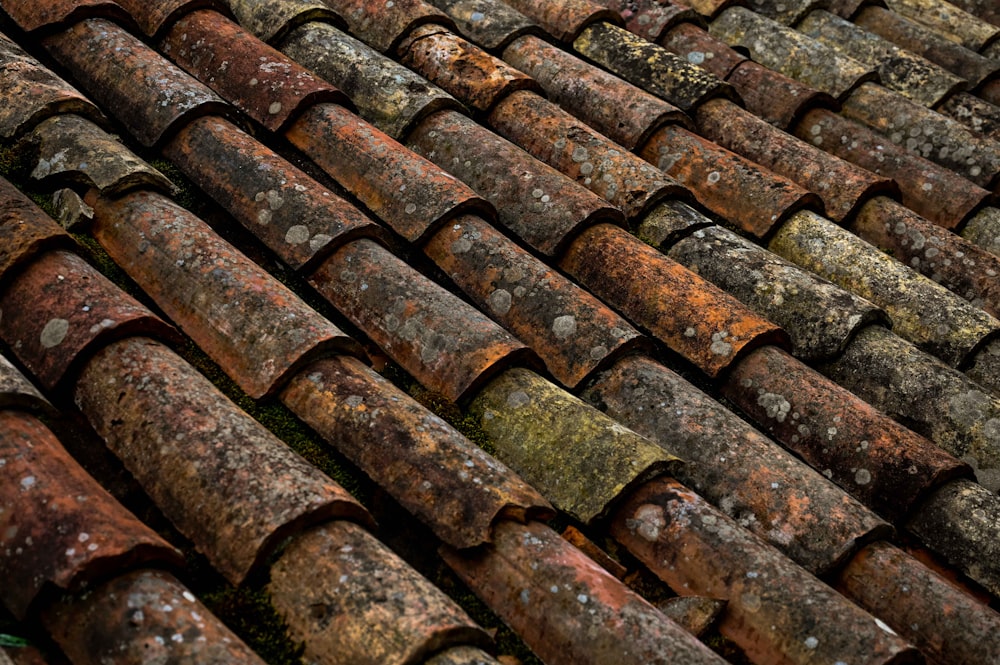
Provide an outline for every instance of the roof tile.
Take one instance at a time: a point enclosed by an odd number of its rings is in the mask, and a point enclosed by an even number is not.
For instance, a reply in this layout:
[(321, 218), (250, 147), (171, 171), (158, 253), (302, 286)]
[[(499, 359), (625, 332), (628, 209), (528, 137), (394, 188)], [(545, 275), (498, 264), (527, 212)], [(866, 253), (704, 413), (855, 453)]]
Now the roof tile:
[(342, 357), (319, 360), (303, 370), (282, 393), (281, 400), (297, 415), (359, 467), (448, 544), (460, 549), (490, 542), (492, 525), (503, 518), (524, 519), (547, 516), (551, 510), (547, 502), (521, 479), (385, 379), (352, 358)]
[(328, 5), (320, 0), (228, 0), (228, 6), (242, 26), (263, 41), (274, 45), (283, 40), (298, 27), (313, 22), (320, 24), (332, 24), (342, 28), (344, 23)]
[(418, 26), (431, 23), (454, 29), (454, 23), (446, 14), (423, 0), (325, 0), (347, 23), (351, 33), (380, 52), (387, 53), (394, 51), (402, 39)]
[(162, 33), (187, 14), (206, 8), (216, 11), (228, 12), (227, 0), (159, 0), (155, 2), (147, 2), (143, 0), (114, 0), (120, 5), (127, 10), (130, 15), (138, 24), (145, 36), (152, 38)]
[(203, 10), (188, 14), (175, 23), (165, 35), (160, 47), (165, 54), (270, 131), (278, 131), (286, 127), (303, 111), (320, 102), (329, 102), (351, 107), (350, 99), (346, 95), (215, 11)]
[(747, 0), (747, 6), (755, 12), (784, 25), (794, 26), (807, 15), (817, 9), (825, 9), (829, 4), (830, 0), (795, 0), (791, 2), (784, 2), (780, 0)]
[(206, 351), (253, 398), (273, 393), (306, 362), (331, 352), (361, 354), (360, 346), (330, 322), (324, 319), (286, 287), (233, 248), (195, 216), (168, 199), (154, 193), (139, 192), (114, 201), (102, 197), (95, 202), (94, 236), (174, 321)]
[(122, 568), (146, 563), (180, 565), (180, 554), (127, 511), (74, 461), (47, 428), (35, 418), (24, 413), (0, 410), (0, 453), (2, 478), (0, 493), (0, 570), (4, 577), (2, 602), (20, 619), (52, 599), (42, 597), (53, 592), (50, 585), (58, 589), (76, 591)]
[(966, 93), (959, 93), (952, 96), (936, 108), (938, 112), (959, 122), (976, 132), (982, 134), (995, 141), (1000, 141), (1000, 108), (974, 95)]
[(705, 497), (743, 527), (767, 541), (815, 575), (835, 568), (851, 556), (861, 543), (886, 536), (892, 529), (878, 516), (729, 411), (671, 371), (648, 358), (634, 357), (620, 361), (584, 393), (584, 399), (688, 462), (674, 471), (674, 476)]
[(955, 42), (956, 41), (973, 51), (980, 51), (1000, 37), (1000, 28), (989, 24), (943, 0), (886, 0), (886, 4), (892, 11), (913, 19)]
[(170, 574), (160, 571), (146, 570), (126, 574), (104, 584), (77, 598), (65, 600), (45, 611), (44, 623), (64, 652), (78, 665), (123, 665), (157, 659), (167, 662), (187, 662), (208, 665), (263, 665), (263, 661), (205, 607), (189, 590)]
[(116, 0), (54, 0), (50, 2), (38, 3), (31, 0), (4, 0), (3, 9), (23, 31), (30, 32), (44, 28), (50, 30), (69, 25), (84, 19), (103, 17), (128, 22), (130, 16)]
[[(693, 23), (683, 22), (673, 27), (658, 40), (661, 45), (685, 59), (689, 62), (702, 68), (724, 81), (736, 67), (748, 60), (747, 56), (734, 50), (723, 42), (713, 37), (701, 27)], [(641, 36), (641, 32), (634, 29), (630, 22), (629, 29)]]
[(55, 410), (48, 401), (26, 377), (5, 357), (0, 354), (0, 409), (5, 410), (14, 409), (30, 413), (53, 414)]
[(704, 24), (698, 12), (680, 3), (648, 1), (644, 2), (636, 2), (632, 0), (609, 0), (603, 4), (619, 12), (624, 20), (628, 30), (652, 42), (659, 42), (668, 30), (685, 25)]
[(89, 355), (111, 340), (127, 335), (144, 334), (171, 341), (178, 339), (176, 332), (144, 306), (120, 290), (77, 255), (62, 251), (52, 251), (41, 256), (14, 279), (0, 297), (0, 307), (8, 316), (0, 318), (0, 334), (21, 361), (46, 389), (52, 390), (65, 381), (69, 381)]
[(6, 281), (40, 254), (51, 249), (62, 248), (71, 249), (76, 246), (70, 236), (35, 204), (8, 181), (0, 176), (0, 278)]
[(455, 21), (460, 32), (472, 41), (491, 51), (500, 51), (515, 39), (528, 34), (545, 35), (544, 31), (533, 21), (500, 0), (431, 0), (432, 4), (444, 11)]
[(953, 0), (952, 4), (980, 18), (996, 25), (1000, 25), (1000, 9), (990, 0)]
[(147, 147), (156, 144), (198, 115), (226, 113), (227, 106), (216, 94), (164, 59), (121, 28), (103, 19), (91, 19), (77, 23), (64, 32), (47, 37), (44, 42), (50, 53), (73, 74), (106, 109), (112, 109), (133, 136)]
[(473, 647), (455, 647), (437, 654), (425, 661), (425, 665), (501, 665), (500, 663), (481, 650)]
[(619, 24), (623, 22), (619, 14), (611, 9), (589, 0), (563, 0), (559, 2), (551, 2), (544, 0), (503, 0), (507, 4), (536, 22), (549, 34), (562, 41), (570, 42), (577, 38), (587, 26), (603, 22), (610, 22)]
[[(447, 550), (444, 558), (466, 583), (513, 627), (535, 653), (552, 665), (596, 665), (613, 662), (623, 665), (682, 662), (698, 665), (721, 665), (724, 661), (678, 626), (549, 529), (536, 523), (524, 525), (506, 522), (498, 526), (495, 548), (463, 553)], [(622, 642), (629, 644), (629, 649), (622, 649)]]
[(515, 368), (502, 374), (485, 387), (470, 404), (470, 411), (495, 445), (499, 459), (512, 467), (557, 507), (585, 524), (602, 519), (626, 490), (644, 482), (651, 477), (675, 469), (679, 460), (659, 446), (613, 421), (603, 414), (528, 370)]
[(268, 591), (277, 609), (285, 616), (292, 639), (305, 642), (305, 658), (313, 662), (340, 662), (361, 665), (403, 665), (420, 662), (435, 651), (465, 643), (489, 648), (490, 639), (456, 604), (364, 530), (350, 523), (334, 522), (310, 531), (295, 539), (272, 568)]
[(817, 107), (839, 109), (840, 105), (832, 96), (802, 83), (752, 61), (747, 61), (737, 67), (727, 80), (741, 97), (746, 107), (766, 121), (782, 128), (791, 128), (809, 109)]

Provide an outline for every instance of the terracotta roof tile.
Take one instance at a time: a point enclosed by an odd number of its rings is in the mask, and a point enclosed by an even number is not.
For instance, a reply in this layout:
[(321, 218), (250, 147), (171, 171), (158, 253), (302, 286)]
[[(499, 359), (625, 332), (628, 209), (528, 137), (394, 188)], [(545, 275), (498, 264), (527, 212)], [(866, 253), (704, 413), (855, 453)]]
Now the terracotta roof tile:
[(621, 16), (616, 12), (600, 4), (586, 0), (567, 0), (557, 3), (547, 2), (543, 0), (504, 0), (507, 4), (538, 23), (547, 33), (562, 41), (570, 42), (577, 38), (586, 27), (605, 22), (622, 23)]
[(659, 42), (662, 37), (675, 26), (679, 27), (696, 23), (704, 23), (697, 12), (689, 7), (679, 3), (665, 2), (636, 2), (632, 0), (615, 0), (603, 3), (608, 7), (618, 11), (624, 20), (628, 30), (652, 42)]
[(30, 32), (42, 29), (51, 30), (70, 25), (83, 19), (104, 17), (119, 20), (129, 20), (129, 15), (116, 0), (56, 0), (42, 4), (32, 2), (28, 0), (7, 0), (4, 4), (4, 10), (23, 31)]
[(491, 51), (500, 51), (513, 41), (525, 35), (545, 35), (544, 31), (530, 19), (503, 2), (496, 0), (432, 0), (432, 4), (448, 14), (455, 22), (460, 32), (474, 42)]
[(911, 18), (950, 39), (974, 51), (980, 51), (1000, 37), (1000, 28), (987, 23), (943, 0), (886, 0), (886, 4), (892, 11)]
[(129, 14), (137, 23), (144, 34), (148, 37), (152, 38), (160, 35), (183, 17), (200, 9), (207, 8), (218, 11), (228, 11), (226, 7), (226, 0), (161, 0), (153, 3), (140, 0), (115, 0), (120, 5), (127, 10)]
[(1000, 25), (1000, 8), (998, 8), (989, 0), (954, 0), (952, 4), (978, 17), (995, 25)]
[(957, 93), (936, 108), (938, 112), (960, 122), (977, 133), (983, 134), (995, 141), (1000, 140), (1000, 108), (973, 95), (966, 93)]
[(747, 7), (755, 12), (784, 25), (793, 26), (813, 11), (826, 9), (831, 0), (796, 0), (790, 3), (777, 0), (747, 0)]
[(56, 411), (45, 397), (38, 390), (6, 357), (0, 355), (0, 409), (7, 410), (14, 409), (23, 411), (27, 413), (35, 413), (45, 415), (50, 415)]
[(314, 22), (322, 24), (329, 23), (342, 28), (345, 24), (334, 11), (325, 3), (320, 0), (228, 0), (229, 8), (242, 26), (262, 40), (273, 45), (280, 42), (299, 26)]
[(70, 236), (35, 204), (8, 181), (0, 177), (0, 278), (5, 282), (40, 254), (51, 249), (61, 248), (72, 249), (75, 245)]
[(0, 553), (0, 569), (6, 580), (0, 597), (8, 609), (20, 619), (37, 610), (52, 600), (54, 589), (75, 592), (121, 569), (145, 564), (178, 566), (180, 554), (122, 507), (72, 459), (49, 429), (34, 417), (20, 412), (0, 410), (0, 456), (3, 481), (0, 485)]
[(415, 27), (430, 23), (454, 28), (454, 24), (446, 14), (422, 0), (324, 0), (328, 5), (335, 10), (346, 23), (352, 34), (381, 52), (386, 53), (393, 51), (403, 38)]
[[(732, 49), (725, 43), (716, 39), (700, 26), (690, 22), (683, 22), (668, 30), (658, 41), (662, 46), (686, 59), (691, 63), (703, 68), (724, 81), (739, 65), (748, 60), (747, 56)], [(635, 29), (630, 22), (628, 28), (641, 36), (641, 32)]]

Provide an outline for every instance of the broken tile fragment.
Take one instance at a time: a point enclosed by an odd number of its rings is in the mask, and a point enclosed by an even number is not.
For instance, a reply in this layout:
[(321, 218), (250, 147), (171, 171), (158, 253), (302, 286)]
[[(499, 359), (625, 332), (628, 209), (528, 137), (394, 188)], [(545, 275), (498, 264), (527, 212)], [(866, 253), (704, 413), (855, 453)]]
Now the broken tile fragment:
[(52, 249), (72, 249), (76, 246), (71, 237), (36, 204), (6, 179), (0, 177), (0, 279), (8, 278), (34, 260), (36, 256)]
[(162, 511), (233, 585), (262, 569), (287, 538), (302, 531), (306, 526), (335, 518), (371, 523), (366, 511), (342, 487), (305, 461), (256, 421), (236, 407), (192, 367), (163, 345), (144, 338), (129, 338), (106, 347), (90, 361), (77, 384), (74, 399), (87, 419)]
[(5, 410), (11, 409), (23, 411), (30, 413), (40, 413), (46, 415), (54, 414), (55, 410), (48, 401), (26, 377), (5, 357), (0, 354), (0, 409)]
[(520, 478), (382, 377), (350, 357), (319, 360), (303, 370), (282, 393), (281, 400), (302, 419), (451, 546), (462, 549), (490, 542), (492, 526), (499, 520), (543, 517), (552, 512), (546, 501)]

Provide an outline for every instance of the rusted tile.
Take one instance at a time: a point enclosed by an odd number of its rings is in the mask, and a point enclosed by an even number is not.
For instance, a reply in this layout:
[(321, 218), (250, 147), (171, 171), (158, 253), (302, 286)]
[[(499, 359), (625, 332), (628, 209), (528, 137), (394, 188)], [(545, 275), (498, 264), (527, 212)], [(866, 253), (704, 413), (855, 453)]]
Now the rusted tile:
[(638, 2), (631, 0), (606, 0), (603, 4), (620, 13), (628, 30), (651, 42), (657, 42), (671, 29), (685, 25), (698, 29), (697, 25), (705, 25), (698, 12), (683, 4), (671, 2), (663, 2), (656, 0), (646, 0)]
[(533, 36), (526, 36), (512, 43), (502, 54), (505, 60), (534, 78), (544, 89), (548, 98), (586, 122), (597, 131), (630, 150), (642, 145), (657, 128), (667, 124), (691, 125), (686, 115), (673, 106), (580, 59)]
[(455, 21), (460, 32), (469, 39), (484, 48), (495, 52), (500, 51), (515, 39), (528, 34), (544, 36), (544, 31), (533, 21), (500, 0), (431, 0), (432, 4), (444, 11)]
[(308, 273), (340, 245), (361, 236), (385, 237), (381, 227), (357, 209), (257, 141), (223, 119), (216, 117), (203, 117), (190, 123), (165, 145), (164, 152), (196, 184), (293, 268)]
[(956, 41), (972, 51), (981, 51), (1000, 37), (1000, 27), (989, 24), (949, 3), (941, 2), (937, 0), (886, 0), (887, 7), (895, 12), (919, 22), (952, 41)]
[(332, 352), (362, 354), (359, 345), (309, 307), (290, 290), (228, 244), (198, 218), (165, 197), (141, 191), (113, 201), (102, 197), (95, 201), (93, 233), (109, 254), (182, 329), (254, 399), (274, 392), (305, 363)]
[(144, 0), (114, 0), (126, 9), (146, 36), (151, 38), (167, 30), (186, 14), (206, 8), (214, 12), (224, 12), (228, 14), (227, 0), (160, 0), (156, 2), (148, 2)]
[(947, 561), (995, 595), (1000, 591), (1000, 502), (995, 492), (970, 481), (958, 481), (944, 486), (928, 498), (922, 507), (906, 524), (906, 528)]
[(7, 279), (33, 260), (38, 255), (46, 251), (59, 248), (73, 249), (75, 244), (70, 236), (32, 201), (12, 184), (0, 176), (0, 278)]
[(791, 215), (805, 208), (822, 209), (823, 205), (819, 196), (807, 191), (793, 182), (717, 145), (681, 127), (669, 126), (657, 130), (638, 154), (689, 188), (704, 207), (758, 238), (767, 237)]
[[(407, 147), (426, 157), (465, 182), (495, 206), (501, 223), (534, 249), (550, 257), (560, 256), (568, 245), (582, 229), (597, 223), (624, 224), (623, 214), (593, 193), (472, 120), (453, 112), (443, 112), (430, 117), (418, 126), (408, 138)], [(437, 237), (448, 231), (446, 226)]]
[(675, 481), (663, 478), (644, 485), (628, 498), (611, 522), (610, 533), (673, 588), (686, 594), (707, 595), (729, 601), (719, 625), (719, 631), (742, 647), (749, 658), (756, 662), (811, 663), (819, 662), (916, 664), (924, 661), (917, 650), (843, 597), (738, 526), (699, 497)]
[(856, 24), (868, 31), (881, 36), (903, 48), (940, 65), (955, 74), (967, 80), (974, 86), (982, 84), (989, 78), (993, 77), (999, 69), (997, 63), (938, 34), (926, 27), (892, 11), (880, 6), (865, 7), (854, 20)]
[(843, 114), (870, 127), (892, 142), (964, 176), (979, 186), (990, 189), (1000, 180), (1000, 143), (981, 136), (967, 129), (958, 122), (912, 102), (898, 94), (874, 84), (866, 84), (859, 87), (843, 104)]
[(622, 665), (683, 662), (693, 665), (722, 665), (723, 660), (547, 527), (534, 523), (523, 525), (508, 521), (498, 525), (494, 547), (463, 553), (447, 550), (443, 554), (445, 560), (475, 593), (522, 637), (535, 654), (551, 665), (596, 665), (613, 662)]
[(384, 56), (363, 43), (325, 23), (309, 23), (292, 31), (280, 45), (282, 51), (346, 92), (357, 107), (360, 115), (396, 140), (402, 140), (416, 124), (429, 115), (444, 109), (462, 110), (461, 104), (447, 93), (407, 68)]
[(470, 404), (470, 412), (495, 445), (497, 457), (516, 471), (558, 508), (585, 523), (604, 518), (623, 493), (657, 475), (675, 470), (681, 461), (660, 447), (625, 427), (529, 370), (514, 368), (502, 374), (486, 386)]
[(176, 333), (153, 313), (119, 289), (78, 256), (64, 251), (52, 251), (43, 255), (17, 276), (0, 297), (0, 308), (5, 314), (0, 320), (0, 335), (20, 360), (34, 375), (42, 386), (50, 390), (71, 379), (87, 357), (110, 340), (128, 335), (143, 334), (171, 341), (178, 339)]
[(306, 111), (286, 134), (287, 138), (391, 227), (408, 241), (420, 244), (452, 218), (461, 214), (480, 214), (490, 218), (496, 217), (493, 208), (468, 187), (427, 160), (416, 155), (382, 132), (340, 106), (322, 103)]
[(647, 346), (647, 342), (631, 325), (594, 297), (522, 249), (492, 227), (476, 217), (462, 216), (442, 230), (424, 246), (424, 251), (459, 287), (481, 309), (523, 341), (540, 356), (549, 372), (563, 385), (572, 388), (622, 355)]
[(341, 357), (317, 361), (301, 372), (280, 395), (287, 406), (369, 476), (448, 544), (461, 549), (490, 542), (493, 523), (504, 518), (524, 519), (548, 516), (552, 510), (540, 495), (509, 470), (383, 378), (353, 358)]
[(807, 15), (818, 9), (826, 9), (830, 0), (796, 0), (790, 3), (779, 0), (747, 0), (747, 7), (757, 13), (777, 22), (790, 27), (795, 26)]
[(361, 239), (340, 248), (310, 277), (310, 282), (336, 307), (375, 342), (384, 351), (425, 386), (453, 401), (460, 401), (471, 396), (495, 374), (512, 364), (531, 363), (534, 356), (525, 346), (484, 315), (411, 268), (382, 247), (366, 239)]
[(501, 663), (480, 649), (473, 647), (454, 647), (437, 654), (424, 662), (424, 665), (501, 665)]
[(958, 91), (966, 88), (967, 84), (963, 79), (919, 56), (899, 48), (887, 40), (828, 12), (814, 11), (799, 24), (796, 29), (841, 53), (877, 69), (883, 85), (928, 108), (932, 108)]
[(114, 343), (95, 355), (81, 375), (74, 394), (76, 404), (165, 515), (203, 552), (216, 569), (236, 585), (264, 565), (284, 541), (307, 526), (336, 517), (371, 523), (366, 511), (340, 486), (320, 472), (228, 400), (212, 384), (178, 356), (159, 343), (137, 337)]
[(767, 344), (788, 344), (787, 335), (778, 327), (753, 313), (734, 298), (619, 228), (600, 224), (585, 231), (569, 250), (559, 266), (605, 302), (612, 302), (635, 323), (648, 329), (672, 349), (689, 360), (711, 377), (717, 376), (737, 359), (754, 348)]
[(968, 466), (876, 410), (871, 406), (786, 354), (772, 348), (763, 348), (751, 354), (734, 368), (721, 388), (721, 393), (778, 440), (847, 491), (891, 521), (897, 521), (911, 512), (929, 491), (958, 476), (970, 474)]
[(13, 409), (33, 413), (41, 413), (52, 416), (56, 411), (28, 379), (4, 356), (0, 355), (0, 409), (6, 410)]
[(848, 219), (865, 203), (876, 196), (898, 195), (899, 191), (894, 182), (851, 164), (788, 134), (726, 100), (713, 100), (699, 107), (696, 115), (699, 131), (708, 139), (794, 181), (821, 197), (828, 216), (839, 223)]
[(178, 127), (201, 115), (226, 113), (227, 106), (217, 95), (121, 28), (105, 20), (93, 19), (79, 22), (64, 32), (47, 37), (42, 41), (53, 57), (68, 69), (94, 99), (113, 111), (132, 136), (148, 147), (156, 144)]
[(6, 101), (0, 107), (0, 138), (10, 140), (18, 137), (48, 117), (64, 113), (75, 113), (100, 123), (106, 122), (98, 108), (74, 88), (26, 53), (15, 43), (0, 34), (0, 89)]
[(4, 0), (3, 9), (23, 31), (30, 32), (44, 28), (50, 30), (57, 29), (62, 26), (68, 26), (78, 21), (91, 18), (104, 17), (128, 24), (131, 19), (117, 0), (56, 0), (40, 3), (29, 0)]
[(956, 228), (991, 196), (990, 192), (974, 185), (955, 172), (931, 162), (880, 136), (867, 127), (825, 109), (816, 109), (807, 113), (794, 130), (796, 136), (834, 155), (885, 177), (892, 178), (899, 184), (904, 205), (926, 218), (949, 229)]
[(589, 0), (561, 0), (557, 2), (542, 0), (503, 0), (510, 6), (536, 22), (548, 33), (560, 41), (571, 42), (577, 38), (585, 28), (592, 25), (607, 24), (619, 24), (624, 23), (618, 13), (607, 7)]
[(639, 218), (660, 201), (667, 198), (689, 198), (687, 191), (672, 178), (585, 125), (543, 98), (531, 92), (521, 91), (512, 94), (500, 102), (489, 117), (490, 125), (500, 134), (528, 152), (620, 208), (627, 218)]
[(888, 543), (875, 543), (865, 548), (837, 577), (837, 588), (855, 602), (882, 619), (901, 635), (937, 662), (959, 665), (973, 665), (1000, 661), (1000, 615), (985, 605), (961, 592), (913, 558)]
[(670, 370), (648, 358), (632, 357), (622, 360), (582, 395), (621, 423), (637, 431), (689, 462), (674, 472), (676, 478), (698, 492), (735, 521), (768, 542), (814, 574), (826, 573), (848, 558), (864, 543), (889, 534), (892, 529), (879, 517), (749, 425)]
[(329, 6), (320, 0), (229, 0), (228, 5), (240, 24), (263, 41), (275, 45), (282, 41), (290, 33), (301, 26), (314, 22), (320, 25), (331, 24), (341, 27), (345, 24)]
[(63, 114), (44, 121), (36, 127), (29, 139), (36, 161), (31, 176), (38, 180), (63, 184), (77, 183), (86, 189), (95, 188), (108, 196), (118, 196), (136, 188), (153, 189), (170, 195), (177, 189), (163, 174), (138, 157), (104, 130), (83, 117), (72, 114)]
[(143, 570), (123, 575), (75, 598), (67, 598), (45, 611), (42, 621), (57, 643), (76, 665), (137, 665), (150, 662), (255, 665), (263, 665), (263, 661), (203, 605), (189, 590), (170, 574), (161, 571)]
[(659, 46), (635, 35), (622, 28), (602, 22), (587, 27), (573, 43), (573, 48), (582, 55), (633, 84), (673, 104), (684, 111), (691, 111), (705, 100), (720, 96), (735, 98), (735, 94), (729, 86), (713, 75)]
[(807, 362), (832, 358), (841, 352), (854, 333), (862, 327), (876, 322), (889, 323), (886, 314), (870, 302), (824, 280), (724, 228), (710, 227), (695, 232), (678, 242), (667, 251), (668, 256), (717, 285), (755, 311), (780, 325), (791, 338), (793, 355)]
[(1000, 281), (996, 277), (1000, 272), (1000, 258), (965, 240), (959, 236), (926, 220), (899, 204), (882, 196), (868, 202), (848, 228), (858, 236), (972, 303), (995, 317), (1000, 316)]
[(714, 222), (699, 212), (683, 203), (675, 201), (666, 201), (661, 203), (648, 213), (644, 217), (636, 230), (636, 235), (644, 242), (663, 251), (667, 250), (679, 240), (693, 232), (709, 226), (714, 226)]
[[(746, 56), (732, 49), (723, 42), (714, 38), (703, 28), (693, 23), (683, 22), (670, 29), (659, 41), (661, 45), (689, 62), (710, 72), (724, 81), (736, 67), (747, 60)], [(654, 7), (658, 5), (650, 3)]]
[(455, 28), (452, 20), (444, 13), (422, 0), (325, 0), (326, 4), (333, 8), (346, 23), (351, 33), (379, 51), (391, 55), (402, 39), (418, 26), (426, 24), (435, 24), (449, 28)]
[(841, 358), (818, 367), (822, 372), (881, 411), (904, 423), (912, 430), (926, 437), (951, 454), (972, 466), (981, 484), (992, 491), (1000, 490), (1000, 438), (994, 426), (1000, 416), (1000, 400), (986, 393), (984, 388), (881, 327), (872, 325), (857, 335)]
[(278, 131), (285, 127), (306, 108), (321, 102), (329, 102), (351, 107), (351, 102), (346, 95), (215, 11), (203, 10), (185, 15), (166, 33), (160, 45), (162, 52), (269, 130)]
[(840, 109), (840, 104), (828, 93), (819, 91), (779, 72), (760, 65), (756, 62), (746, 61), (737, 67), (727, 80), (741, 97), (746, 107), (766, 121), (778, 127), (787, 129), (793, 127), (801, 117), (813, 107)]
[(489, 112), (497, 102), (517, 90), (539, 90), (537, 84), (527, 75), (486, 52), (477, 46), (438, 26), (428, 26), (414, 29), (400, 47), (401, 61), (475, 110), (484, 113)]
[(711, 34), (733, 46), (739, 46), (748, 50), (753, 60), (766, 67), (773, 69), (842, 101), (856, 88), (864, 82), (877, 79), (878, 75), (874, 69), (839, 53), (823, 44), (792, 29), (741, 7), (734, 7), (727, 10), (711, 23), (709, 30)]
[(356, 525), (340, 521), (315, 528), (295, 539), (272, 568), (267, 589), (277, 610), (285, 616), (292, 640), (305, 643), (305, 659), (325, 665), (402, 665), (421, 662), (432, 653), (452, 646), (471, 645), (489, 648), (490, 638), (455, 603), (372, 536)]
[(1000, 108), (974, 95), (967, 93), (959, 93), (947, 99), (935, 109), (939, 113), (947, 116), (959, 122), (975, 132), (983, 135), (995, 141), (1000, 141)]
[(693, 596), (679, 596), (660, 602), (656, 605), (666, 616), (683, 627), (689, 632), (700, 637), (717, 623), (726, 606), (726, 601), (722, 600)]
[(820, 216), (803, 211), (792, 216), (775, 235), (769, 246), (772, 251), (797, 264), (884, 308), (890, 317), (898, 334), (927, 352), (955, 367), (961, 366), (986, 340), (1000, 331), (1000, 322), (965, 300), (885, 254), (861, 239)]
[(53, 586), (64, 591), (75, 591), (98, 579), (126, 567), (147, 563), (180, 565), (180, 554), (127, 511), (75, 462), (46, 427), (32, 416), (14, 411), (1, 411), (0, 416), (0, 529), (0, 573), (5, 577), (2, 599), (7, 608), (22, 620), (37, 599), (36, 608), (51, 600)]

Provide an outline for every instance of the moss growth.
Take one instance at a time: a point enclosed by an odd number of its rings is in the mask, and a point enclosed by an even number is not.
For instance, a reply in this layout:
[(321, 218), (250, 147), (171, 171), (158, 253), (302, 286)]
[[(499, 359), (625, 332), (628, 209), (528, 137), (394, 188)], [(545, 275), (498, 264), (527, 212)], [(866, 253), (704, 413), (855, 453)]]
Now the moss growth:
[(200, 598), (211, 611), (246, 642), (248, 646), (265, 660), (270, 665), (301, 665), (304, 645), (293, 643), (288, 636), (287, 625), (271, 604), (269, 596), (265, 591), (243, 587), (235, 588), (230, 587), (208, 592)]

